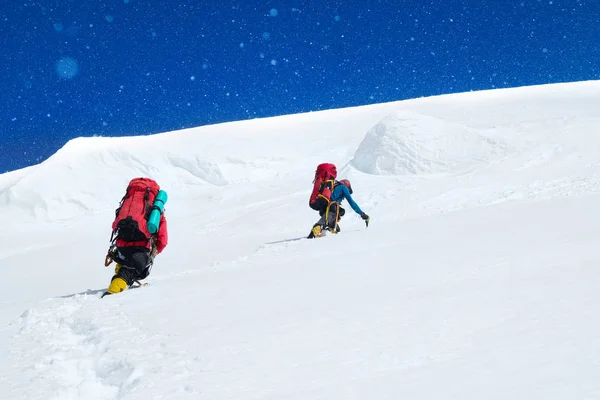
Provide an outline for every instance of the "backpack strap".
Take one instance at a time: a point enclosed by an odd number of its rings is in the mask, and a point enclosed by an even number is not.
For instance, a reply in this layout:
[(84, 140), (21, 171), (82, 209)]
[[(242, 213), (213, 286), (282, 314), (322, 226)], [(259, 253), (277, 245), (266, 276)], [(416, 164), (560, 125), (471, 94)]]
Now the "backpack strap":
[(317, 198), (320, 197), (325, 199), (328, 203), (330, 202), (330, 198), (334, 187), (334, 179), (330, 179), (325, 181), (321, 184), (321, 187), (317, 196)]

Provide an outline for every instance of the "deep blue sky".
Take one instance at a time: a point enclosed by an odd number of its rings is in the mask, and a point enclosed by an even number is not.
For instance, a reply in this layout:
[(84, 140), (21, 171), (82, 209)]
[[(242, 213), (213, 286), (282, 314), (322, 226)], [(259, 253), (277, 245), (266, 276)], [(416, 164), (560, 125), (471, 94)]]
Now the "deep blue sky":
[(44, 161), (72, 137), (96, 135), (111, 136), (146, 134), (227, 121), (383, 102), (453, 92), (600, 78), (600, 2), (596, 0), (415, 0), (257, 1), (125, 0), (103, 1), (82, 0), (2, 1), (0, 7), (0, 83), (2, 91), (0, 106), (0, 173)]

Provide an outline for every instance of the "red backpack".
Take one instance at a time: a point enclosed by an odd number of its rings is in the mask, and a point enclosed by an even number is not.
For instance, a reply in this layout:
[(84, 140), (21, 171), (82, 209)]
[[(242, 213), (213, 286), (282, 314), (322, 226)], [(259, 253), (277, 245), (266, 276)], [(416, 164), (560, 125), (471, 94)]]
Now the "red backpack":
[(311, 208), (318, 210), (320, 209), (317, 201), (321, 198), (325, 200), (328, 205), (329, 203), (335, 179), (337, 175), (337, 170), (335, 165), (330, 163), (323, 163), (318, 165), (315, 173), (313, 190), (310, 197), (309, 204)]
[(149, 178), (134, 178), (130, 182), (127, 188), (126, 193), (115, 213), (116, 217), (112, 225), (113, 235), (117, 238), (128, 242), (147, 241), (152, 237), (147, 228), (147, 220), (151, 211), (154, 200), (160, 189), (156, 181)]

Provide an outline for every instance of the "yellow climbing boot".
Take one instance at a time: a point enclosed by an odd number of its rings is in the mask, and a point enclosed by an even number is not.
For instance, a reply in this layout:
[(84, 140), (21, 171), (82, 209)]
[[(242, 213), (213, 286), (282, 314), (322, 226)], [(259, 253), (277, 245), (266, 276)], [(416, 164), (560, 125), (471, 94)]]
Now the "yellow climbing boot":
[(312, 230), (313, 237), (319, 237), (321, 233), (322, 229), (320, 225), (317, 225), (313, 227)]
[(108, 293), (113, 294), (118, 293), (123, 291), (127, 288), (127, 284), (124, 279), (120, 277), (116, 277), (114, 278), (113, 278), (107, 290)]

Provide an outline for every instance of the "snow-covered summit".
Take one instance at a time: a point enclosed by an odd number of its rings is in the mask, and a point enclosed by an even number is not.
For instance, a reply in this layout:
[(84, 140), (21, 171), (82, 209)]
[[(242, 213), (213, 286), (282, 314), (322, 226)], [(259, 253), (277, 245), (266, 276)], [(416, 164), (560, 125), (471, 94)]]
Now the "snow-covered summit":
[[(584, 155), (590, 151), (589, 140), (597, 141), (594, 135), (586, 131), (565, 132), (598, 117), (596, 104), (589, 99), (600, 92), (598, 81), (467, 93), (344, 109), (221, 124), (143, 137), (104, 138), (98, 137), (71, 140), (53, 156), (39, 165), (23, 170), (0, 175), (0, 202), (7, 213), (22, 212), (25, 216), (52, 220), (104, 213), (113, 206), (114, 196), (132, 177), (151, 176), (162, 182), (162, 186), (184, 192), (190, 187), (220, 186), (265, 181), (276, 183), (282, 179), (310, 178), (312, 165), (326, 159), (367, 173), (393, 175), (460, 172), (480, 167), (505, 157), (532, 151), (561, 135), (585, 136)], [(571, 140), (575, 147), (583, 140)], [(534, 158), (544, 158), (538, 153)]]

